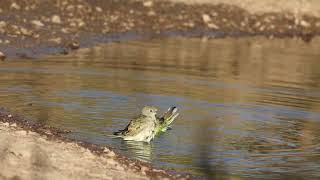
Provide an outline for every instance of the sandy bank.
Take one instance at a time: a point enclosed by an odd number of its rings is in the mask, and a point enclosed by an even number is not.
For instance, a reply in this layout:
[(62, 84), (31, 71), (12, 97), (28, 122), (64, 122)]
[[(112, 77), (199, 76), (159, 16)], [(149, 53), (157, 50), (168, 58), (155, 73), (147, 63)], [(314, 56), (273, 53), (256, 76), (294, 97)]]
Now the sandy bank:
[(189, 176), (175, 175), (170, 175), (164, 170), (155, 169), (148, 164), (138, 161), (134, 161), (126, 158), (106, 147), (100, 147), (88, 144), (84, 144), (65, 139), (59, 136), (59, 133), (53, 129), (44, 127), (39, 125), (32, 125), (23, 120), (21, 122), (21, 117), (12, 116), (11, 114), (0, 113), (1, 120), (0, 125), (0, 179), (28, 179), (32, 180), (37, 179), (188, 179)]
[(251, 13), (266, 13), (270, 12), (281, 13), (292, 13), (297, 15), (298, 16), (305, 14), (320, 17), (320, 1), (318, 0), (171, 0), (169, 1), (176, 2), (181, 2), (191, 4), (206, 4), (204, 3), (216, 5), (223, 3), (225, 4), (237, 6), (246, 10), (250, 12)]

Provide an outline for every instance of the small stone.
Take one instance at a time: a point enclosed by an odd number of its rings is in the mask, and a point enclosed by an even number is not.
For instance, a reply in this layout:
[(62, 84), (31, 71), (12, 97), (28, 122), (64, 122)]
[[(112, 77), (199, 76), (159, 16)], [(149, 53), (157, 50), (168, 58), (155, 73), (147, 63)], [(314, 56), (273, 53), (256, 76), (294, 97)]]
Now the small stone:
[(32, 35), (33, 38), (38, 39), (40, 36), (40, 34), (34, 33)]
[(211, 22), (211, 19), (209, 15), (205, 14), (204, 15), (203, 13), (202, 18), (205, 23), (207, 23)]
[(56, 15), (53, 15), (51, 18), (51, 22), (57, 24), (61, 24), (61, 20), (60, 16)]
[(32, 20), (31, 23), (37, 27), (39, 28), (44, 26), (44, 25), (41, 21), (37, 20)]
[(102, 12), (102, 8), (101, 7), (97, 7), (95, 8), (97, 12)]
[(20, 30), (20, 31), (23, 35), (27, 35), (27, 36), (32, 34), (30, 30), (29, 32), (26, 28), (21, 27)]
[(76, 23), (75, 22), (71, 22), (70, 25), (71, 27), (75, 27), (76, 25)]
[(69, 42), (68, 47), (73, 50), (79, 49), (80, 45), (78, 42), (74, 41), (70, 43)]
[(219, 26), (215, 25), (217, 24), (212, 23), (208, 23), (207, 26), (211, 29), (219, 29)]
[(254, 26), (257, 27), (261, 26), (261, 22), (259, 21), (257, 21)]
[(265, 26), (261, 25), (263, 26), (260, 26), (259, 31), (264, 31), (265, 30)]
[(17, 127), (17, 125), (18, 124), (14, 123), (9, 126), (13, 127)]
[(66, 8), (67, 11), (71, 11), (74, 10), (75, 7), (72, 5), (68, 5)]
[(299, 25), (300, 22), (299, 18), (295, 18), (294, 22), (296, 24), (294, 25)]
[(184, 26), (193, 28), (195, 25), (193, 22), (189, 22), (187, 23), (183, 23)]
[(13, 116), (10, 114), (8, 115), (6, 116), (10, 118)]
[(301, 26), (306, 27), (310, 27), (310, 23), (304, 20), (301, 20), (300, 23)]
[(61, 31), (63, 33), (69, 33), (70, 31), (70, 30), (66, 28), (62, 28)]
[(142, 168), (141, 166), (141, 171), (145, 173), (147, 172), (145, 171), (149, 171), (149, 168), (144, 166)]
[(4, 53), (0, 51), (0, 60), (3, 61), (4, 61), (6, 57)]
[(145, 1), (144, 3), (143, 1), (143, 6), (148, 7), (152, 7), (153, 6), (153, 2), (151, 1)]
[(10, 7), (11, 9), (20, 10), (21, 7), (17, 4), (18, 3), (13, 2)]
[(116, 156), (115, 155), (115, 153), (109, 149), (107, 147), (106, 149), (105, 147), (104, 152), (107, 153), (107, 156), (112, 157)]
[(9, 123), (7, 122), (2, 124), (5, 125), (3, 126), (9, 127)]
[(57, 44), (61, 44), (62, 40), (62, 38), (60, 37), (55, 38), (49, 39), (49, 42), (53, 42)]
[(152, 10), (148, 12), (147, 15), (150, 16), (155, 16), (156, 15), (155, 11)]
[(4, 28), (7, 24), (5, 21), (0, 21), (0, 28)]
[(83, 21), (79, 21), (78, 23), (78, 27), (82, 27), (85, 26), (85, 22)]

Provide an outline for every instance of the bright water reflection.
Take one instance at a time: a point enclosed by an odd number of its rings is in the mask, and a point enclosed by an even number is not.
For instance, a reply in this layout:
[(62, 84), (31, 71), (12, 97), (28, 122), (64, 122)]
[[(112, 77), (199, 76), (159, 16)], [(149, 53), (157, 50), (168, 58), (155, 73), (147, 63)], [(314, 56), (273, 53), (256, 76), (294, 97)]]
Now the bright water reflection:
[[(71, 137), (99, 144), (111, 145), (124, 153), (139, 159), (153, 163), (157, 166), (177, 169), (211, 177), (218, 176), (241, 178), (269, 179), (290, 178), (320, 178), (320, 156), (320, 95), (319, 86), (320, 76), (319, 49), (320, 40), (316, 39), (309, 44), (294, 39), (268, 40), (261, 38), (224, 39), (203, 41), (198, 39), (170, 39), (141, 42), (114, 43), (90, 49), (81, 50), (72, 55), (51, 57), (37, 61), (13, 61), (0, 63), (0, 95), (1, 105), (17, 112), (27, 115), (35, 120), (72, 131)], [(170, 105), (177, 105), (180, 109), (181, 115), (174, 124), (173, 129), (157, 138), (150, 144), (126, 142), (108, 136), (114, 131), (124, 127), (130, 119), (146, 104), (157, 106), (164, 112)]]

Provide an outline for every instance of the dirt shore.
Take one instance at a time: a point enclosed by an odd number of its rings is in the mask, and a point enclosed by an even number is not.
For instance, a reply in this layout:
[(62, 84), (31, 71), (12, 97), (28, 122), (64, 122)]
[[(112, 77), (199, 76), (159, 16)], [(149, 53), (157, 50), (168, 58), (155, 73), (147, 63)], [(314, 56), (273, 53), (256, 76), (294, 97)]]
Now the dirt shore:
[(291, 1), (285, 0), (258, 0), (260, 1), (254, 0), (171, 0), (169, 1), (176, 2), (180, 2), (190, 4), (210, 4), (215, 5), (223, 3), (225, 4), (232, 5), (242, 8), (252, 14), (271, 13), (269, 12), (282, 13), (292, 13), (296, 15), (296, 16), (305, 15), (320, 17), (320, 1), (316, 0), (289, 0)]
[(82, 142), (77, 142), (63, 137), (63, 134), (67, 132), (50, 127), (43, 126), (32, 122), (20, 116), (13, 115), (5, 111), (1, 110), (0, 115), (0, 139), (1, 143), (0, 148), (0, 179), (67, 179), (189, 179), (196, 178), (189, 175), (184, 175), (170, 171), (153, 168), (150, 164), (144, 163), (139, 161), (126, 158), (108, 147), (99, 146)]
[(34, 0), (30, 1), (24, 0), (4, 0), (0, 2), (0, 50), (4, 55), (0, 55), (0, 59), (11, 58), (32, 58), (47, 54), (66, 53), (77, 48), (91, 46), (98, 43), (143, 38), (148, 38), (174, 36), (204, 36), (211, 37), (264, 35), (270, 37), (287, 37), (297, 36), (309, 41), (320, 32), (320, 18), (311, 14), (297, 13), (294, 11), (286, 11), (282, 12), (272, 11), (255, 14), (248, 10), (232, 4), (211, 3), (207, 4), (203, 3), (189, 4), (167, 1), (122, 1), (110, 0), (106, 1), (100, 0), (91, 1), (87, 0), (58, 0), (50, 1)]

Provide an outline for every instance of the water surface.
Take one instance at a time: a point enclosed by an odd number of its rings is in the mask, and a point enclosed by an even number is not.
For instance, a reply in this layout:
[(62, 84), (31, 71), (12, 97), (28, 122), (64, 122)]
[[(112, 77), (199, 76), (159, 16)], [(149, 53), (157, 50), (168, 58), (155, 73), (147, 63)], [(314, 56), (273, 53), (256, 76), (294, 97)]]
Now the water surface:
[[(187, 39), (177, 38), (146, 41), (135, 41), (102, 45), (94, 48), (81, 50), (66, 56), (55, 56), (34, 60), (19, 60), (0, 62), (0, 96), (1, 106), (9, 108), (13, 111), (23, 114), (36, 121), (72, 131), (70, 138), (85, 140), (92, 143), (112, 146), (128, 156), (152, 163), (158, 167), (171, 168), (180, 171), (184, 171), (210, 178), (215, 177), (233, 177), (237, 179), (260, 179), (299, 178), (316, 179), (320, 178), (320, 93), (319, 89), (320, 75), (320, 39), (316, 39), (308, 44), (296, 39), (278, 39), (270, 40), (262, 38), (218, 39)], [(170, 106), (178, 106), (181, 114), (174, 123), (172, 130), (158, 137), (150, 144), (127, 142), (111, 137), (112, 132), (124, 127), (132, 117), (136, 116), (144, 105), (158, 106), (161, 114)]]

